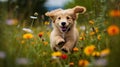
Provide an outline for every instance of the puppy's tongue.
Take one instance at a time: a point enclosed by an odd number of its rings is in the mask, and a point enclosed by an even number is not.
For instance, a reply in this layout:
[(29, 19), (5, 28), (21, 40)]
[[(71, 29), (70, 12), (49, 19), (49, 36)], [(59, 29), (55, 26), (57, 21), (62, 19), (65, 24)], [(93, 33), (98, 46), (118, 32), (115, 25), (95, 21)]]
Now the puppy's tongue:
[(64, 33), (67, 29), (67, 27), (61, 27), (61, 28)]

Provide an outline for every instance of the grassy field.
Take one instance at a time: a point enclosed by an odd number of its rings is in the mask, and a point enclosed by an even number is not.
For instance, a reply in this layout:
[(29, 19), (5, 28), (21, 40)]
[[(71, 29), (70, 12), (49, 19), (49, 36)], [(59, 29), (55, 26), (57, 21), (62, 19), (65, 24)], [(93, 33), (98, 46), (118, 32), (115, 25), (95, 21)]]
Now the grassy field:
[[(96, 2), (96, 4), (94, 4), (101, 8), (100, 9), (95, 6), (89, 6), (87, 7), (90, 7), (88, 11), (83, 15), (81, 15), (77, 21), (77, 28), (79, 31), (79, 40), (77, 45), (74, 49), (73, 47), (73, 53), (69, 54), (65, 53), (60, 52), (62, 51), (55, 52), (51, 50), (50, 45), (50, 41), (49, 39), (50, 33), (52, 30), (51, 22), (42, 18), (41, 18), (34, 16), (30, 16), (30, 18), (28, 21), (24, 20), (19, 20), (15, 18), (11, 18), (9, 19), (5, 16), (7, 16), (7, 11), (0, 11), (3, 12), (1, 16), (0, 14), (0, 67), (119, 67), (119, 63), (120, 59), (119, 57), (120, 53), (119, 45), (120, 43), (119, 39), (120, 35), (120, 23), (119, 25), (120, 19), (120, 12), (119, 7), (117, 1), (114, 2), (116, 3), (112, 3), (115, 1), (111, 0), (109, 4), (108, 2), (106, 5), (106, 0), (103, 2), (105, 0), (99, 0), (102, 2), (94, 1), (93, 3)], [(116, 4), (116, 8), (119, 8), (117, 9), (113, 9), (111, 5), (111, 4)], [(91, 5), (92, 3), (91, 3), (87, 5)], [(87, 3), (89, 2), (84, 2)]]
[[(72, 54), (68, 54), (60, 52), (61, 51), (55, 52), (53, 52), (50, 47), (49, 37), (51, 32), (52, 28), (49, 21), (48, 23), (48, 21), (40, 23), (40, 26), (34, 28), (31, 22), (31, 25), (26, 27), (24, 23), (20, 25), (21, 24), (15, 24), (19, 22), (18, 21), (14, 19), (11, 19), (12, 23), (7, 25), (6, 24), (2, 24), (4, 25), (4, 31), (1, 33), (5, 36), (2, 36), (4, 40), (2, 40), (4, 45), (1, 46), (2, 51), (0, 51), (1, 65), (1, 67), (18, 67), (22, 66), (29, 67), (47, 67), (49, 66), (54, 67), (58, 66), (62, 67), (66, 67), (71, 66), (76, 67), (80, 66), (82, 67), (87, 66), (89, 67), (103, 66), (103, 67), (107, 65), (108, 61), (107, 62), (108, 56), (109, 52), (110, 54), (109, 44), (108, 46), (109, 41), (108, 38), (108, 34), (106, 30), (107, 25), (106, 23), (108, 22), (100, 23), (95, 23), (95, 21), (91, 20), (87, 22), (83, 25), (78, 24), (77, 27), (79, 31), (80, 36), (79, 37), (79, 41), (77, 45), (73, 50), (74, 51)], [(33, 22), (33, 23), (37, 23), (35, 22)], [(113, 34), (114, 36), (114, 33)]]

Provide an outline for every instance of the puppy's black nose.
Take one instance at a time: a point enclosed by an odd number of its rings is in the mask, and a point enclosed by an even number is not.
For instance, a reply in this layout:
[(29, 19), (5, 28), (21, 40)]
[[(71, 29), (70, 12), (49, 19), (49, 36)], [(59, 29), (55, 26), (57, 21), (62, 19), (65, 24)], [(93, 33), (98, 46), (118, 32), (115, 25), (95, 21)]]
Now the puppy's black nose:
[(62, 24), (61, 22), (62, 26), (65, 26), (66, 22), (62, 22)]

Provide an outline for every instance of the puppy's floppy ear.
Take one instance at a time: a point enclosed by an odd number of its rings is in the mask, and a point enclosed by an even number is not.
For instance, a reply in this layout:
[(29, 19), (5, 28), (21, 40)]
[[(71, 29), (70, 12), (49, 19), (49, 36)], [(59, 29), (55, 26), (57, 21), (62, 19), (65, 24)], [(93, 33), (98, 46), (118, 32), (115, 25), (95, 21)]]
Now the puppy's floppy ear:
[(46, 13), (45, 14), (45, 15), (51, 17), (49, 18), (54, 19), (55, 14), (63, 9), (60, 8)]
[(77, 6), (73, 8), (74, 12), (75, 13), (79, 13), (84, 14), (82, 13), (86, 12), (86, 8), (82, 6)]

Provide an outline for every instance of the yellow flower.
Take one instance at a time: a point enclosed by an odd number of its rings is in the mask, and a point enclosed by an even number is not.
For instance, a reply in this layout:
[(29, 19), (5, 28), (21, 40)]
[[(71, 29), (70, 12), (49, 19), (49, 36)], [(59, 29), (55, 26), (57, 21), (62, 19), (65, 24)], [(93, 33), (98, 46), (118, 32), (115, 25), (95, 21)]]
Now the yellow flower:
[(49, 25), (51, 23), (47, 21), (46, 20), (44, 24), (47, 25)]
[(102, 50), (100, 54), (101, 56), (105, 56), (109, 54), (110, 53), (110, 49), (109, 48), (105, 48), (107, 49)]
[(48, 42), (43, 42), (43, 43), (45, 46), (48, 45)]
[(83, 31), (81, 34), (82, 37), (85, 37), (85, 33)]
[(101, 35), (98, 35), (97, 38), (99, 40), (101, 40)]
[(33, 38), (33, 35), (31, 33), (27, 33), (23, 35), (24, 40), (25, 39), (29, 39)]
[(100, 55), (100, 52), (96, 51), (95, 50), (92, 54), (92, 56), (97, 57), (101, 56)]
[(85, 47), (84, 52), (87, 56), (91, 55), (95, 49), (95, 46), (94, 45), (90, 45), (90, 46)]
[(73, 49), (74, 52), (78, 52), (80, 50), (76, 47), (74, 48)]
[(56, 56), (59, 57), (63, 54), (61, 52), (57, 51), (58, 52), (54, 52), (53, 51), (52, 56)]
[(22, 39), (21, 44), (24, 44), (26, 42), (23, 40)]
[(98, 28), (95, 28), (95, 32), (98, 33), (99, 32)]
[(85, 37), (79, 37), (80, 40), (85, 40)]
[(92, 24), (93, 26), (94, 22), (95, 21), (90, 20), (89, 23), (90, 24)]
[(116, 25), (112, 25), (110, 26), (109, 26), (107, 30), (108, 34), (112, 36), (115, 35), (119, 34), (119, 27)]
[(78, 65), (81, 67), (87, 67), (89, 63), (87, 60), (79, 60)]
[(91, 36), (95, 34), (95, 32), (90, 32), (90, 34)]

